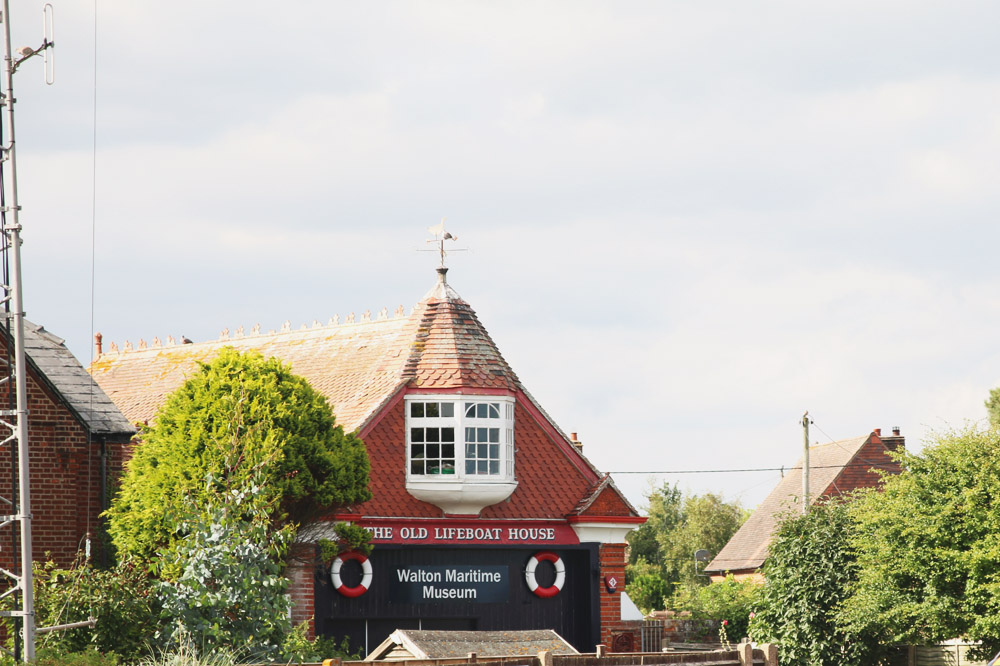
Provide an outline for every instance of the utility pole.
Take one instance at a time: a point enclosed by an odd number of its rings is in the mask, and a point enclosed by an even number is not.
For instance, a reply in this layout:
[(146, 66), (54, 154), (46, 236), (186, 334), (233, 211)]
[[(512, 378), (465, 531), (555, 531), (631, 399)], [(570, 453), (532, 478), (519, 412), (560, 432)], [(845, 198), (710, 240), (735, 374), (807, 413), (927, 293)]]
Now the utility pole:
[[(10, 527), (19, 545), (10, 571), (0, 567), (0, 578), (7, 579), (11, 586), (0, 596), (14, 595), (13, 609), (0, 612), (0, 616), (12, 617), (19, 626), (23, 649), (19, 650), (18, 636), (15, 636), (15, 651), (10, 655), (27, 663), (35, 660), (35, 637), (36, 633), (32, 569), (32, 522), (29, 468), (28, 418), (24, 316), (25, 312), (22, 299), (21, 245), (15, 147), (13, 74), (22, 62), (36, 55), (43, 55), (46, 62), (46, 82), (51, 83), (49, 76), (52, 61), (47, 53), (54, 43), (50, 41), (52, 22), (52, 7), (47, 3), (43, 9), (43, 30), (46, 34), (40, 48), (20, 47), (15, 58), (12, 52), (9, 0), (0, 0), (0, 20), (3, 24), (3, 74), (0, 101), (2, 105), (3, 144), (0, 148), (0, 229), (2, 233), (4, 261), (2, 300), (8, 335), (7, 376), (0, 381), (15, 397), (8, 409), (0, 409), (0, 446), (9, 446), (17, 461), (16, 475), (12, 474), (11, 496), (3, 499), (2, 505), (7, 506), (10, 514), (0, 516), (0, 528)], [(9, 347), (12, 343), (14, 348), (11, 356)]]
[(810, 489), (809, 473), (810, 469), (809, 454), (809, 424), (810, 422), (807, 410), (802, 417), (803, 437), (804, 446), (802, 480), (803, 478), (802, 507), (803, 516), (809, 512), (810, 499)]

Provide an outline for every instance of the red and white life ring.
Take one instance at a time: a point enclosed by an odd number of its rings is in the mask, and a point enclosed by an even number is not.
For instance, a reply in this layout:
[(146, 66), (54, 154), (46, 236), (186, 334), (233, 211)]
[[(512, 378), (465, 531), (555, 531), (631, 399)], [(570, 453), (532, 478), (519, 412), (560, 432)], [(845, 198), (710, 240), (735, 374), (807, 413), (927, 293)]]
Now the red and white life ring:
[[(562, 588), (565, 582), (565, 565), (559, 556), (551, 552), (546, 551), (537, 553), (530, 558), (525, 571), (525, 580), (530, 590), (536, 595), (540, 597), (547, 598), (555, 596)], [(548, 587), (540, 587), (536, 579), (535, 572), (537, 567), (541, 561), (547, 561), (552, 562), (556, 573), (556, 577), (552, 586)]]
[[(334, 588), (342, 595), (348, 597), (358, 597), (362, 595), (367, 591), (371, 584), (372, 578), (372, 566), (368, 559), (364, 554), (352, 551), (343, 553), (337, 556), (333, 561), (331, 568), (331, 577)], [(354, 560), (359, 562), (362, 568), (363, 576), (359, 585), (352, 587), (346, 586), (341, 579), (340, 572), (343, 565), (346, 560)]]

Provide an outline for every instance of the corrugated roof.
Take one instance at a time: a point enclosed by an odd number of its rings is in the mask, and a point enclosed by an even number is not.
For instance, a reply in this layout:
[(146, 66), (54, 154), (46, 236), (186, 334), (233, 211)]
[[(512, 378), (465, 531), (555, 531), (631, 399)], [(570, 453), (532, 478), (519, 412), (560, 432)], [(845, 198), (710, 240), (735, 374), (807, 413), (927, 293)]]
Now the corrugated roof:
[(536, 656), (540, 651), (547, 650), (555, 654), (580, 654), (575, 649), (553, 630), (479, 631), (453, 631), (407, 630), (398, 629), (367, 657), (366, 661), (378, 660), (392, 652), (396, 646), (401, 646), (416, 659), (429, 659), (464, 658), (474, 652), (479, 657), (514, 656)]
[(84, 425), (95, 435), (130, 435), (135, 433), (135, 429), (64, 344), (64, 340), (45, 330), (43, 326), (25, 320), (25, 351), (29, 361), (65, 401), (72, 411), (76, 413)]
[[(765, 559), (772, 534), (784, 512), (801, 511), (802, 479), (802, 458), (788, 471), (777, 485), (706, 568), (706, 572), (719, 573), (760, 568)], [(814, 503), (823, 496), (848, 464), (852, 461), (871, 436), (858, 437), (810, 447), (810, 503)]]

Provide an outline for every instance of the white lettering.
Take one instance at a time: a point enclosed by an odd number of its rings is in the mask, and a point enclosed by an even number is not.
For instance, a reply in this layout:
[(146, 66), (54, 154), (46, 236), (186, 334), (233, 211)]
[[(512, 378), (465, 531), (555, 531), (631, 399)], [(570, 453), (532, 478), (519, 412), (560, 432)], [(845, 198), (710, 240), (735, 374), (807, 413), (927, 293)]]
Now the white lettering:
[(425, 585), (423, 588), (423, 599), (477, 599), (477, 590), (474, 588), (441, 589), (431, 585)]
[(369, 528), (373, 539), (380, 540), (391, 540), (393, 533), (393, 527), (373, 527)]
[(502, 579), (500, 572), (489, 571), (485, 571), (474, 569), (461, 570), (453, 569), (447, 569), (445, 573), (446, 582), (501, 583)]
[(441, 582), (442, 578), (441, 573), (436, 571), (428, 571), (421, 569), (397, 569), (397, 575), (400, 582), (420, 583), (427, 582)]

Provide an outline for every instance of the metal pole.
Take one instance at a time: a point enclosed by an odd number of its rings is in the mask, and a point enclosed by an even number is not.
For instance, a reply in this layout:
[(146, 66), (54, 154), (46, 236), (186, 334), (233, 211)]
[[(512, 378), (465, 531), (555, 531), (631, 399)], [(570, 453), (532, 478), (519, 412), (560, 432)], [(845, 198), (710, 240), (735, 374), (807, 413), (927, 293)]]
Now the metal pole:
[(11, 300), (13, 323), (16, 403), (15, 412), (15, 433), (18, 450), (19, 505), (15, 518), (20, 523), (21, 573), (19, 582), (22, 598), (22, 610), (18, 613), (23, 619), (24, 663), (35, 659), (35, 627), (32, 568), (31, 519), (27, 422), (28, 413), (24, 340), (24, 310), (22, 301), (19, 208), (18, 204), (14, 128), (14, 105), (13, 84), (14, 64), (11, 45), (9, 0), (2, 0), (2, 14), (4, 41), (4, 78), (3, 103), (6, 119), (6, 159), (10, 185), (6, 210), (8, 222), (6, 229), (8, 249), (11, 261), (11, 278), (7, 293)]
[(804, 442), (803, 465), (802, 480), (803, 478), (802, 511), (803, 515), (808, 514), (810, 502), (809, 459), (809, 423), (808, 410), (803, 415), (802, 421)]

